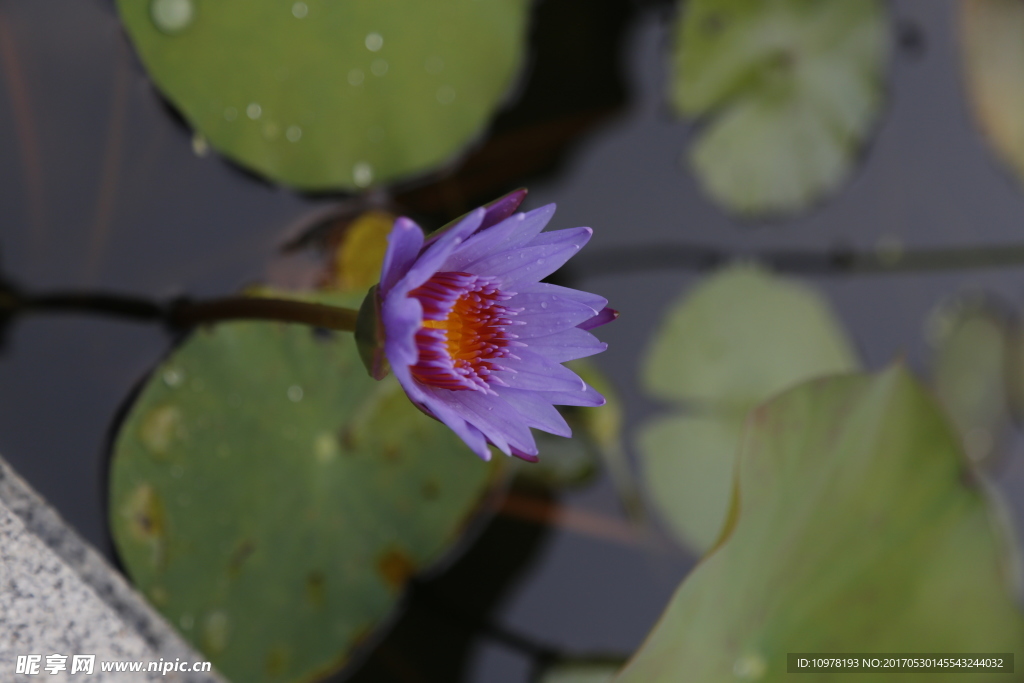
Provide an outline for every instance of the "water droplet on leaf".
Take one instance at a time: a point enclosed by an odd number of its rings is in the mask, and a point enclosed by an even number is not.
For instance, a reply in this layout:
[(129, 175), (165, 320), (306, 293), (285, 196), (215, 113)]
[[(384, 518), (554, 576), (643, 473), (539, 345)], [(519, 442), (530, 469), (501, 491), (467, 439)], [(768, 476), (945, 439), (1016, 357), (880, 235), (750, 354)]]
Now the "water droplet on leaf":
[(372, 62), (370, 69), (372, 74), (379, 77), (384, 76), (388, 72), (389, 66), (387, 61), (383, 59), (377, 59)]
[(366, 162), (357, 162), (353, 168), (353, 179), (355, 184), (361, 188), (369, 186), (373, 180), (373, 170), (371, 165)]
[(236, 120), (238, 113), (237, 109), (234, 107), (227, 107), (224, 111), (224, 116), (225, 120), (230, 122)]
[(366, 37), (364, 43), (367, 49), (373, 52), (379, 51), (383, 45), (383, 38), (379, 33), (371, 32)]
[(295, 2), (292, 7), (291, 11), (294, 17), (301, 19), (307, 16), (308, 12), (308, 5), (304, 2)]
[(288, 398), (293, 402), (298, 402), (302, 400), (304, 393), (302, 387), (298, 385), (293, 385), (288, 388), (287, 393)]
[(362, 84), (364, 80), (364, 74), (362, 70), (357, 68), (354, 68), (348, 72), (348, 82), (354, 86), (358, 86)]
[(259, 119), (262, 113), (262, 107), (257, 103), (253, 102), (248, 105), (246, 109), (246, 113), (249, 118), (253, 120)]
[(195, 15), (195, 9), (191, 0), (152, 0), (150, 7), (151, 18), (158, 29), (165, 33), (172, 34), (182, 31), (192, 23)]
[(167, 368), (163, 374), (163, 380), (168, 387), (176, 387), (180, 385), (184, 379), (184, 374), (179, 370), (175, 368)]
[(302, 128), (296, 125), (293, 125), (288, 127), (286, 131), (285, 136), (289, 142), (297, 142), (301, 139), (302, 135)]

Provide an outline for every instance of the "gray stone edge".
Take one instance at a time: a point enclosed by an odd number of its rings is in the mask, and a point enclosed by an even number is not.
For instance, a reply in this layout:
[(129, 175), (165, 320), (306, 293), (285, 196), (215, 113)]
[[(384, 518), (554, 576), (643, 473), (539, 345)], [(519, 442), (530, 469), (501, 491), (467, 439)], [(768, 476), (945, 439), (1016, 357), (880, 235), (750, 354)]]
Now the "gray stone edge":
[[(90, 545), (37, 493), (0, 456), (0, 500), (21, 520), (25, 527), (52, 551), (93, 590), (100, 600), (111, 608), (125, 624), (141, 638), (157, 656), (167, 660), (205, 661), (205, 656), (195, 651), (95, 549)], [(195, 673), (184, 673), (182, 679), (188, 683), (228, 683), (217, 674)]]

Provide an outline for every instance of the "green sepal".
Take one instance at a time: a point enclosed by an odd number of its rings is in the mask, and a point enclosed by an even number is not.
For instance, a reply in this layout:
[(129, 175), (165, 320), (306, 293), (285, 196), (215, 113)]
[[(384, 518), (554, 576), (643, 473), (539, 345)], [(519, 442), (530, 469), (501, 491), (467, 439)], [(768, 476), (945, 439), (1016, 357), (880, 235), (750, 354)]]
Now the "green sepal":
[(384, 351), (384, 331), (380, 313), (380, 302), (378, 294), (379, 285), (375, 285), (369, 289), (360, 307), (357, 319), (356, 329), (354, 335), (360, 357), (369, 374), (375, 379), (380, 380), (386, 377), (390, 372), (389, 364)]

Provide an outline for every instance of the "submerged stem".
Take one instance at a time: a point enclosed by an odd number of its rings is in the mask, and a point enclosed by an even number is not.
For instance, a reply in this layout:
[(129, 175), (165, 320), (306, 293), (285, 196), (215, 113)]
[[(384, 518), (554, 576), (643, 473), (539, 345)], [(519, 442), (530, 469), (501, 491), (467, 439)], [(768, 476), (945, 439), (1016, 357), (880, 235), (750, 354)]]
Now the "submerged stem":
[[(843, 248), (827, 251), (805, 250), (773, 250), (741, 252), (700, 245), (670, 245), (619, 247), (580, 254), (567, 269), (569, 277), (619, 274), (636, 271), (647, 272), (658, 269), (709, 270), (742, 259), (758, 262), (781, 272), (810, 275), (856, 275), (889, 274), (1024, 266), (1024, 245), (1016, 245), (904, 250), (899, 248), (856, 251)], [(168, 303), (161, 303), (135, 296), (98, 292), (59, 292), (43, 295), (27, 295), (0, 283), (0, 322), (23, 315), (45, 313), (90, 313), (143, 321), (162, 322), (173, 328), (186, 328), (229, 320), (259, 320), (305, 324), (340, 331), (354, 331), (358, 312), (350, 309), (288, 299), (237, 296), (195, 301), (183, 299)]]
[(905, 249), (898, 247), (869, 250), (856, 250), (841, 248), (830, 250), (790, 250), (736, 251), (701, 245), (662, 244), (641, 246), (626, 246), (594, 250), (580, 254), (568, 268), (578, 276), (590, 276), (652, 271), (661, 269), (702, 271), (719, 267), (740, 259), (760, 263), (780, 272), (809, 275), (872, 275), (1015, 267), (1024, 267), (1024, 245), (1016, 244), (996, 246)]
[(20, 294), (11, 290), (0, 290), (0, 318), (45, 313), (84, 313), (104, 315), (142, 321), (162, 322), (173, 328), (185, 328), (231, 320), (257, 320), (305, 324), (317, 327), (342, 331), (355, 331), (357, 310), (288, 299), (237, 296), (195, 301), (183, 299), (166, 304), (160, 304), (143, 298), (109, 293), (55, 293), (37, 296)]

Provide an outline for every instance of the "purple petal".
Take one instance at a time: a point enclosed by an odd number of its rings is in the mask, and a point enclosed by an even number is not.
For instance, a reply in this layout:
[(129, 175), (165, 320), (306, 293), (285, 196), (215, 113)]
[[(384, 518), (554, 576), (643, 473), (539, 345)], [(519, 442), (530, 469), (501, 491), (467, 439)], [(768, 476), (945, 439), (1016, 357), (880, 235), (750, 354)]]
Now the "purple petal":
[(484, 206), (486, 213), (478, 231), (483, 231), (501, 222), (513, 214), (526, 198), (528, 191), (526, 188), (519, 188)]
[(501, 358), (494, 361), (506, 370), (498, 370), (493, 373), (496, 378), (511, 388), (539, 391), (582, 391), (585, 386), (583, 380), (570, 370), (540, 354), (527, 349), (516, 348), (515, 353), (519, 358)]
[(593, 355), (605, 351), (608, 345), (577, 326), (549, 336), (529, 339), (527, 343), (530, 350), (541, 354), (553, 361), (560, 363)]
[(444, 270), (453, 271), (464, 271), (478, 261), (498, 253), (523, 246), (535, 238), (548, 223), (554, 214), (555, 204), (550, 204), (527, 213), (515, 215), (488, 229), (479, 231), (458, 248), (444, 265)]
[(402, 289), (403, 296), (413, 289), (421, 285), (438, 271), (440, 267), (456, 247), (477, 229), (485, 211), (481, 208), (475, 210), (469, 214), (459, 223), (449, 229), (445, 233), (423, 251), (402, 280), (400, 285), (396, 285), (395, 289)]
[[(438, 397), (437, 393), (445, 390), (429, 387), (424, 404), (436, 418), (450, 428), (475, 453), (485, 461), (490, 461), (491, 453), (487, 445), (487, 439), (482, 431), (459, 414), (450, 403)], [(451, 393), (467, 393), (465, 392), (447, 392)]]
[(563, 405), (593, 407), (601, 406), (606, 403), (606, 399), (598, 392), (587, 384), (582, 391), (554, 391), (544, 392), (539, 395), (544, 399), (555, 405)]
[(505, 401), (496, 395), (491, 395), (478, 391), (451, 391), (452, 408), (469, 422), (478, 428), (492, 443), (509, 456), (511, 446), (526, 452), (537, 452), (535, 441), (529, 429), (509, 407)]
[(596, 315), (592, 318), (576, 326), (583, 330), (589, 330), (611, 322), (617, 319), (620, 313), (617, 310), (605, 307)]
[(385, 333), (385, 353), (392, 366), (412, 365), (417, 362), (419, 355), (415, 340), (415, 334), (422, 325), (422, 306), (417, 299), (409, 297), (389, 297), (383, 302), (381, 312)]
[(508, 328), (511, 333), (522, 339), (547, 336), (565, 330), (574, 328), (579, 324), (594, 317), (596, 311), (591, 307), (572, 301), (562, 299), (549, 295), (518, 295), (509, 300), (509, 306), (526, 309), (515, 315), (514, 320), (523, 324)]
[[(526, 188), (520, 188), (475, 210), (484, 210), (484, 218), (476, 230), (478, 232), (486, 229), (512, 215), (528, 194)], [(470, 216), (470, 212), (452, 221), (433, 232), (426, 239), (425, 246), (429, 246), (449, 232), (455, 226)]]
[(606, 299), (596, 294), (542, 282), (522, 284), (517, 286), (515, 291), (520, 295), (531, 294), (549, 294), (581, 303), (590, 307), (596, 312), (604, 308), (608, 303)]
[[(540, 235), (527, 246), (502, 252), (481, 260), (466, 269), (468, 273), (495, 276), (501, 277), (505, 289), (516, 291), (516, 285), (521, 282), (535, 283), (558, 269), (584, 245), (588, 242), (593, 231), (586, 227), (561, 230)], [(552, 236), (541, 244), (535, 244), (537, 239), (546, 235)]]
[(536, 453), (532, 454), (521, 451), (513, 447), (512, 449), (512, 455), (525, 461), (532, 463), (539, 463), (539, 458)]
[(559, 436), (570, 437), (573, 432), (562, 416), (545, 398), (545, 394), (530, 391), (526, 391), (504, 387), (497, 387), (497, 393), (503, 399), (525, 420), (528, 425)]
[(431, 417), (440, 421), (453, 431), (470, 449), (485, 461), (489, 461), (491, 456), (486, 439), (481, 432), (456, 414), (446, 403), (435, 395), (433, 387), (422, 387), (417, 381), (412, 378), (408, 365), (392, 362), (392, 369), (393, 373), (415, 406)]
[(414, 222), (407, 218), (401, 216), (395, 222), (388, 239), (388, 244), (383, 263), (379, 291), (382, 296), (387, 294), (393, 287), (408, 271), (423, 245), (424, 237), (422, 229)]

